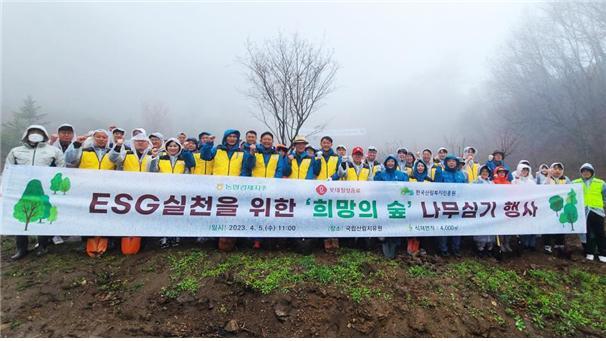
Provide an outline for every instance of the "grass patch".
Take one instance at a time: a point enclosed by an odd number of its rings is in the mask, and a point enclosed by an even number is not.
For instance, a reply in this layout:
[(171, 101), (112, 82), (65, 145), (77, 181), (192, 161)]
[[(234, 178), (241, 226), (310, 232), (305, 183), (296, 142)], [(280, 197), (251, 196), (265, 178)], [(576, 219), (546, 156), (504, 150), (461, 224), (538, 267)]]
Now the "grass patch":
[(435, 275), (436, 273), (430, 269), (429, 269), (422, 265), (414, 265), (409, 267), (407, 271), (410, 276), (417, 278), (430, 277)]
[(538, 269), (530, 270), (524, 275), (492, 265), (488, 266), (478, 262), (469, 260), (452, 265), (450, 269), (451, 274), (468, 279), (471, 285), (496, 298), (506, 306), (506, 313), (514, 318), (516, 328), (521, 331), (527, 328), (525, 320), (531, 322), (537, 329), (552, 328), (559, 336), (568, 336), (575, 335), (580, 327), (589, 327), (602, 333), (606, 330), (606, 276), (587, 272), (576, 269), (569, 273)]
[[(376, 287), (389, 272), (382, 269), (365, 273), (370, 263), (375, 264), (381, 263), (382, 259), (371, 253), (347, 249), (341, 249), (335, 264), (320, 264), (313, 255), (305, 256), (293, 253), (278, 253), (271, 256), (264, 256), (246, 251), (232, 253), (220, 262), (214, 263), (201, 251), (186, 252), (168, 256), (171, 283), (169, 287), (163, 289), (163, 294), (170, 298), (174, 298), (185, 292), (196, 294), (199, 288), (199, 283), (203, 278), (224, 276), (228, 274), (236, 281), (262, 294), (268, 294), (279, 291), (286, 292), (300, 283), (310, 283), (335, 286), (350, 297), (354, 302), (360, 302), (374, 296), (389, 299), (389, 295)], [(384, 266), (387, 271), (397, 264), (393, 262)]]

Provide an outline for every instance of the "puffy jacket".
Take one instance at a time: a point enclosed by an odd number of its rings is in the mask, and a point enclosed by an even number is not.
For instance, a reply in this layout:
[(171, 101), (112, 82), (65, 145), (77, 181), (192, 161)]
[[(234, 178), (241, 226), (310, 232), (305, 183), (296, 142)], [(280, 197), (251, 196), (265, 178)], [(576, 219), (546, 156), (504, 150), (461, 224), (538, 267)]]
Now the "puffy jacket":
[[(444, 160), (444, 170), (438, 174), (436, 171), (436, 177), (435, 182), (450, 183), (468, 183), (464, 173), (458, 169), (458, 159), (452, 155), (448, 155)], [(452, 168), (448, 167), (448, 160), (453, 160), (457, 161), (457, 165)]]
[[(21, 165), (47, 166), (60, 167), (65, 167), (64, 154), (60, 149), (48, 144), (49, 138), (47, 131), (43, 126), (37, 125), (31, 125), (26, 128), (21, 140), (23, 144), (10, 150), (6, 159), (6, 164)], [(43, 133), (44, 140), (38, 143), (34, 146), (30, 145), (27, 138), (31, 129), (40, 129)]]
[[(374, 181), (408, 181), (409, 179), (407, 174), (397, 169), (397, 160), (393, 155), (389, 155), (385, 160), (383, 164), (383, 169), (374, 175)], [(394, 167), (388, 169), (387, 162), (389, 160), (394, 160)]]
[[(509, 177), (509, 170), (502, 166), (497, 166), (494, 171), (493, 174), (493, 178), (492, 180), (494, 184), (510, 184)], [(503, 177), (499, 177), (498, 172), (504, 170), (507, 174)]]

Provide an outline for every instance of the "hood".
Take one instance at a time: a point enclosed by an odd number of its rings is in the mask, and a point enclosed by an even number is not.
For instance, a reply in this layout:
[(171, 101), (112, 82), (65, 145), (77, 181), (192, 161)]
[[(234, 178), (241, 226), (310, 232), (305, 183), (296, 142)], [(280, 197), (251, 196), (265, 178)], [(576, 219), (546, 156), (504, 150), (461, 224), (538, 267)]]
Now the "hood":
[(74, 127), (70, 124), (66, 123), (62, 123), (64, 124), (59, 125), (57, 129), (57, 133), (63, 128), (71, 128), (74, 133), (75, 136), (75, 131)]
[(502, 170), (506, 172), (506, 176), (504, 177), (507, 177), (509, 173), (509, 172), (506, 168), (502, 166), (499, 166), (494, 169), (493, 175), (495, 178), (498, 177), (498, 172)]
[[(451, 154), (450, 154), (446, 156), (443, 162), (444, 167), (446, 171), (453, 172), (457, 170), (458, 168), (459, 163), (459, 159), (455, 156)], [(457, 164), (454, 168), (449, 168), (447, 164), (449, 160), (454, 160), (458, 163)]]
[(22, 136), (21, 141), (26, 144), (28, 144), (27, 137), (31, 129), (38, 129), (42, 131), (43, 132), (44, 140), (41, 142), (48, 142), (49, 138), (48, 132), (47, 131), (43, 126), (39, 125), (31, 125), (27, 127)]
[(237, 148), (240, 144), (240, 137), (241, 135), (239, 131), (235, 129), (228, 129), (226, 130), (225, 131), (222, 140), (222, 145), (226, 147), (227, 147), (226, 139), (228, 135), (232, 134), (236, 134), (237, 138), (237, 141), (235, 145)]
[(470, 150), (473, 150), (476, 155), (477, 153), (477, 149), (473, 146), (469, 146), (465, 147), (463, 152), (465, 153), (463, 154), (467, 154)]
[(154, 132), (149, 135), (150, 139), (152, 136), (155, 137), (159, 138), (159, 139), (164, 141), (164, 136), (159, 132)]
[(580, 172), (581, 172), (585, 169), (590, 170), (592, 173), (592, 177), (595, 173), (595, 170), (591, 163), (584, 163), (580, 168)]
[(486, 169), (488, 171), (489, 177), (490, 179), (490, 168), (485, 164), (481, 166), (480, 167), (478, 170), (478, 177), (479, 177), (483, 169)]
[(91, 135), (92, 141), (91, 140), (92, 145), (90, 146), (94, 146), (94, 135), (99, 132), (105, 133), (108, 138), (105, 146), (102, 146), (107, 149), (111, 138), (111, 134), (105, 129), (97, 129), (93, 131)]
[(142, 132), (140, 133), (147, 136), (147, 134), (144, 128), (136, 128), (132, 130), (131, 133), (131, 137), (134, 137), (134, 135), (133, 135), (136, 130), (140, 130)]
[[(165, 141), (164, 145), (164, 149), (166, 149), (167, 145), (171, 142), (175, 142), (179, 148), (179, 150), (177, 154), (176, 154), (177, 156), (180, 155), (183, 149), (183, 147), (179, 141), (178, 139), (173, 137), (174, 138), (169, 138), (169, 139)], [(167, 152), (166, 150), (167, 155), (171, 155)]]
[[(426, 164), (422, 159), (418, 159), (418, 160), (414, 162), (413, 169), (413, 177), (418, 181), (422, 181), (426, 178), (428, 173), (428, 169)], [(421, 163), (426, 166), (423, 173), (419, 173), (417, 169), (417, 164), (420, 163)]]
[[(386, 170), (391, 171), (395, 170), (398, 164), (398, 160), (396, 158), (393, 154), (389, 154), (384, 161), (384, 163), (383, 164)], [(392, 168), (388, 168), (387, 165), (387, 161), (390, 160), (390, 159), (394, 161), (394, 167)]]
[(525, 164), (521, 163), (522, 164), (518, 164), (516, 171), (517, 176), (520, 178), (522, 178), (521, 173), (523, 169), (528, 169), (528, 176), (523, 178), (527, 178), (532, 177), (532, 171), (531, 167)]

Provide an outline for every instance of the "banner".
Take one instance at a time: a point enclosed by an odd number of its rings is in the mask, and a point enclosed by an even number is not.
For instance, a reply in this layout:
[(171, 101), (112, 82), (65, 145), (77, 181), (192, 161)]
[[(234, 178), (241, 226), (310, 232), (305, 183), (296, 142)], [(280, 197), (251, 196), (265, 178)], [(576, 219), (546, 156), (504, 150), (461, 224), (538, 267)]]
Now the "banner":
[(566, 233), (586, 233), (582, 185), (492, 185), (385, 182), (323, 181), (124, 172), (8, 165), (2, 177), (2, 235), (152, 236), (315, 237), (348, 237), (545, 234)]

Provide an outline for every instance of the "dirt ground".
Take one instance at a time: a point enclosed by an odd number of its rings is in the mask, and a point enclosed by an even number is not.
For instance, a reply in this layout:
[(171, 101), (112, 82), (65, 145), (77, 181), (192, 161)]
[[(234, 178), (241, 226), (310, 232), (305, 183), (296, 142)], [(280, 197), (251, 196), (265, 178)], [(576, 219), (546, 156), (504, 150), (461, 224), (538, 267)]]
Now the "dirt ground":
[(166, 250), (150, 246), (135, 256), (124, 256), (113, 250), (99, 259), (89, 258), (78, 249), (79, 242), (52, 246), (49, 254), (39, 259), (32, 253), (23, 261), (11, 262), (8, 257), (14, 252), (13, 239), (2, 237), (0, 334), (4, 337), (110, 337), (161, 336), (334, 337), (443, 337), (606, 336), (606, 265), (584, 261), (577, 244), (572, 259), (563, 259), (532, 251), (500, 262), (490, 257), (479, 258), (469, 251), (461, 259), (432, 256), (413, 258), (403, 255), (392, 261), (384, 260), (378, 249), (367, 251), (343, 248), (335, 255), (325, 254), (319, 247), (310, 255), (300, 255), (290, 250), (253, 250), (243, 247), (230, 253), (217, 252), (211, 242), (201, 246), (192, 242)]

